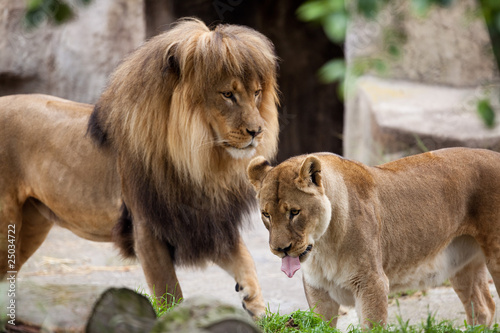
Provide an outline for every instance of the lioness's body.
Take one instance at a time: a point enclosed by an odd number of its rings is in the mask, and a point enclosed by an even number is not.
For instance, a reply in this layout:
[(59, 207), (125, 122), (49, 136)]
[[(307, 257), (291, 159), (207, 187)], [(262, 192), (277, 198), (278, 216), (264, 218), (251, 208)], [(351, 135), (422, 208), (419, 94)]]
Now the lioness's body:
[(7, 270), (7, 254), (2, 255), (1, 265), (2, 275), (8, 271), (17, 271), (41, 244), (54, 223), (70, 230), (79, 236), (94, 241), (111, 241), (111, 229), (120, 216), (121, 197), (119, 180), (114, 159), (111, 155), (97, 148), (90, 138), (85, 136), (88, 120), (94, 106), (69, 101), (51, 96), (41, 95), (15, 95), (0, 98), (0, 215), (2, 253), (6, 253), (8, 229), (15, 230), (15, 244), (17, 251), (14, 270), (11, 266)]
[[(436, 151), (410, 157), (375, 167), (368, 167), (332, 154), (319, 154), (295, 157), (274, 168), (267, 166), (260, 160), (254, 161), (249, 168), (250, 178), (258, 190), (261, 208), (269, 218), (263, 217), (270, 231), (270, 247), (277, 256), (301, 256), (306, 296), (311, 307), (317, 304), (316, 311), (330, 318), (337, 316), (339, 304), (355, 305), (362, 323), (379, 322), (385, 323), (387, 319), (387, 296), (389, 292), (407, 289), (434, 286), (449, 278), (465, 307), (468, 321), (490, 325), (495, 312), (495, 305), (489, 292), (487, 270), (491, 273), (498, 291), (500, 287), (500, 154), (491, 151), (457, 148)], [(283, 218), (285, 205), (300, 211), (292, 220)], [(330, 205), (328, 209), (311, 208), (318, 204), (322, 207)]]

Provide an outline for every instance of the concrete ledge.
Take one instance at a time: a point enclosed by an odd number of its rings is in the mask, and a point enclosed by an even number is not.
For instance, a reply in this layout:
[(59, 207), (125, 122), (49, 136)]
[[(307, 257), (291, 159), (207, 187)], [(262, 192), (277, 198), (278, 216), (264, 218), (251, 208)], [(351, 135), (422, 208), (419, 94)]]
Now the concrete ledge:
[[(479, 88), (456, 88), (369, 77), (362, 77), (356, 83), (356, 90), (350, 99), (349, 97), (345, 124), (344, 155), (348, 158), (357, 160), (370, 165), (374, 165), (428, 150), (457, 146), (484, 148), (500, 151), (500, 127), (498, 123), (491, 129), (486, 127), (476, 111), (476, 103), (485, 93)], [(499, 100), (497, 96), (492, 96), (490, 101), (494, 104)]]

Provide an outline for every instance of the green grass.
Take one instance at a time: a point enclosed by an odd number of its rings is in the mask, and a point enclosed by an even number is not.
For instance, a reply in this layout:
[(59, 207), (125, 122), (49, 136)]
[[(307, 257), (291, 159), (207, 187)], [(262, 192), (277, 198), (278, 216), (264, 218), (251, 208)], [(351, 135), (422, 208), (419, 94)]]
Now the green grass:
[(266, 315), (257, 323), (261, 328), (263, 332), (268, 333), (309, 332), (339, 332), (338, 330), (330, 327), (328, 322), (323, 320), (323, 318), (319, 315), (310, 310), (304, 311), (298, 310), (290, 314), (280, 315), (279, 312), (273, 313), (266, 309)]
[[(480, 325), (468, 325), (464, 320), (464, 325), (460, 326), (450, 321), (442, 321), (438, 322), (430, 312), (426, 321), (419, 324), (410, 325), (409, 320), (404, 321), (401, 316), (397, 316), (397, 323), (388, 325), (385, 327), (377, 326), (368, 331), (362, 329), (358, 326), (350, 325), (345, 332), (330, 327), (328, 321), (323, 320), (322, 316), (310, 310), (298, 310), (290, 314), (281, 315), (279, 312), (274, 313), (267, 309), (264, 317), (257, 322), (263, 333), (298, 333), (302, 332), (315, 333), (328, 333), (332, 332), (353, 333), (364, 333), (368, 332), (377, 333), (481, 333), (500, 333), (500, 329), (499, 324), (494, 324), (490, 329)], [(149, 299), (159, 318), (172, 309), (183, 300), (176, 300), (172, 303), (167, 305), (159, 303), (157, 300), (142, 289), (136, 291)]]
[[(171, 303), (163, 302), (159, 302), (157, 298), (147, 293), (144, 289), (145, 288), (138, 288), (137, 287), (136, 292), (146, 297), (150, 302), (152, 306), (155, 311), (158, 318), (162, 316), (174, 308), (178, 304), (183, 301), (181, 300), (183, 299), (177, 299), (172, 294), (172, 302)], [(171, 294), (168, 293), (161, 297), (164, 301), (167, 297), (167, 295), (171, 295)], [(154, 289), (152, 294), (154, 295)]]
[[(266, 316), (258, 322), (264, 333), (274, 333), (323, 332), (342, 332), (338, 330), (330, 327), (328, 322), (322, 320), (321, 316), (309, 310), (305, 311), (298, 310), (290, 314), (282, 315), (275, 313), (267, 312)], [(415, 325), (410, 325), (408, 321), (404, 321), (399, 316), (397, 324), (391, 324), (386, 327), (377, 326), (368, 331), (375, 333), (477, 333), (482, 332), (489, 333), (500, 333), (500, 329), (498, 324), (494, 325), (489, 329), (479, 325), (475, 326), (468, 325), (464, 322), (464, 326), (460, 327), (450, 321), (444, 321), (438, 322), (433, 315), (429, 314), (426, 321)], [(366, 333), (360, 327), (351, 325), (347, 328), (346, 333)]]

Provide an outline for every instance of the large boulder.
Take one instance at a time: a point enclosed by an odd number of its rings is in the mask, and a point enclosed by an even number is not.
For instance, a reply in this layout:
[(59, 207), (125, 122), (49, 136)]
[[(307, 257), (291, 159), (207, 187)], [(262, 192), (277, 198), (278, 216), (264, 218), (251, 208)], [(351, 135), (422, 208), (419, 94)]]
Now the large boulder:
[(77, 101), (92, 103), (96, 101), (107, 81), (109, 75), (124, 56), (141, 44), (145, 38), (144, 4), (142, 0), (105, 0), (93, 1), (87, 7), (73, 6), (77, 18), (59, 26), (53, 26), (47, 23), (35, 29), (27, 30), (24, 23), (24, 16), (26, 1), (12, 0), (0, 0), (0, 35), (5, 37), (0, 39), (0, 96), (16, 93), (45, 93)]
[[(422, 151), (452, 146), (479, 147), (500, 150), (500, 128), (496, 125), (492, 128), (486, 127), (476, 112), (477, 102), (488, 98), (493, 106), (497, 106), (500, 77), (494, 57), (488, 32), (475, 0), (454, 1), (452, 6), (443, 8), (435, 6), (424, 16), (417, 15), (409, 6), (410, 1), (395, 1), (381, 11), (373, 21), (357, 16), (349, 28), (346, 40), (346, 57), (349, 70), (346, 93), (346, 109), (344, 129), (344, 156), (369, 164), (377, 164)], [(364, 72), (360, 77), (356, 76), (361, 68)]]

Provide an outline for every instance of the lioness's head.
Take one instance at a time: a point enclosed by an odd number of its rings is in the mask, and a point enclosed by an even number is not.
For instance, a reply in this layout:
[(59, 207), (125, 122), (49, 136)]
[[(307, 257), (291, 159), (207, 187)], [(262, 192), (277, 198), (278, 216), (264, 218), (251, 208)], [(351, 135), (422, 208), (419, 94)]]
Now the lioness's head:
[(269, 243), (271, 251), (283, 260), (282, 269), (290, 278), (299, 267), (300, 263), (306, 260), (311, 251), (314, 251), (314, 244), (326, 231), (330, 221), (332, 211), (330, 202), (325, 194), (321, 173), (321, 162), (316, 156), (301, 156), (290, 159), (273, 168), (263, 157), (259, 156), (252, 160), (248, 168), (248, 176), (257, 193), (264, 224), (269, 231)]

